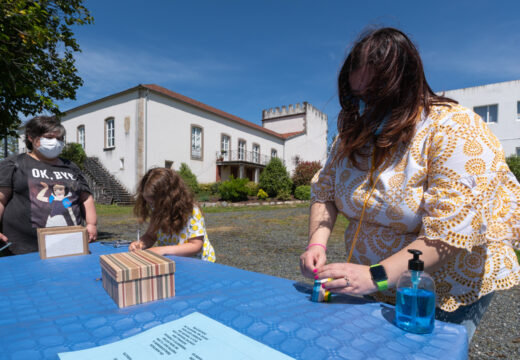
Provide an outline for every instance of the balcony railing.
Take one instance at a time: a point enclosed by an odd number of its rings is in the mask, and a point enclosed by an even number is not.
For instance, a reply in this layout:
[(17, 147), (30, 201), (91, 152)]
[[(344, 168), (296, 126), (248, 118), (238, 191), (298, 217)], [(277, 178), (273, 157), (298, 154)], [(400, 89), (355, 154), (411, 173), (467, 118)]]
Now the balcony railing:
[(216, 152), (217, 162), (245, 162), (262, 165), (266, 165), (270, 160), (270, 156), (264, 155), (250, 151), (232, 150), (233, 151), (221, 152)]

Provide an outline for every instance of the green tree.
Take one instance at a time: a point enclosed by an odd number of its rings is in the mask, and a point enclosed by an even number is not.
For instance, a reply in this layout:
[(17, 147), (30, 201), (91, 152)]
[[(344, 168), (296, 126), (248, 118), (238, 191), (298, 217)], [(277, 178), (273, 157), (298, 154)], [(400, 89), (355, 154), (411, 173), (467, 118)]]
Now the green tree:
[(4, 138), (0, 139), (0, 159), (2, 159), (8, 156), (19, 153), (18, 152), (18, 138), (15, 136), (5, 136)]
[(281, 191), (290, 193), (292, 189), (292, 182), (286, 169), (282, 162), (279, 158), (272, 158), (263, 171), (260, 176), (260, 188), (267, 192), (270, 197), (274, 197), (278, 195)]
[(180, 168), (178, 172), (181, 177), (189, 188), (191, 189), (193, 193), (197, 193), (199, 190), (198, 182), (196, 176), (192, 173), (190, 168), (189, 167), (186, 163), (181, 163), (181, 164)]
[(71, 28), (75, 25), (90, 24), (93, 20), (88, 10), (82, 5), (83, 0), (2, 0), (0, 4), (0, 136), (13, 135), (20, 124), (19, 114), (27, 117), (47, 111), (56, 114), (60, 112), (55, 100), (75, 99), (77, 88), (83, 84), (81, 78), (76, 75), (77, 71), (73, 54), (80, 51)]
[(67, 159), (75, 163), (79, 168), (84, 169), (84, 162), (87, 156), (83, 148), (80, 144), (76, 143), (67, 143), (63, 149), (62, 153), (60, 155), (61, 158)]
[(520, 156), (512, 155), (508, 157), (507, 156), (506, 161), (511, 171), (520, 182)]

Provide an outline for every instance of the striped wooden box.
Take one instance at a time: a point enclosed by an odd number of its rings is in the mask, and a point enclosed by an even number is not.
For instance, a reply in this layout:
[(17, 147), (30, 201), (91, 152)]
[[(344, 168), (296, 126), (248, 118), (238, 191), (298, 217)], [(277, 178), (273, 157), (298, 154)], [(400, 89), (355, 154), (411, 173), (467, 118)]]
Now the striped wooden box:
[(165, 257), (156, 254), (148, 250), (113, 254), (100, 256), (100, 262), (102, 270), (102, 280), (103, 286), (108, 293), (120, 308), (165, 298), (172, 297), (175, 295), (175, 284), (174, 280), (175, 262)]

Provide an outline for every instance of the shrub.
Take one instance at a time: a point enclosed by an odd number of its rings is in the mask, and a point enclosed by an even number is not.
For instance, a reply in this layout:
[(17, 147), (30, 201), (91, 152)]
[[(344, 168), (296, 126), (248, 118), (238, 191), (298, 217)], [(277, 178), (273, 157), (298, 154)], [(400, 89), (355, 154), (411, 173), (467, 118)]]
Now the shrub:
[(287, 190), (283, 189), (282, 191), (281, 189), (277, 195), (277, 199), (282, 201), (286, 201), (291, 200), (291, 193)]
[(294, 195), (296, 199), (303, 200), (310, 200), (311, 196), (311, 186), (309, 185), (301, 185), (297, 187), (296, 187)]
[(257, 195), (259, 188), (259, 184), (256, 183), (252, 181), (249, 181), (246, 185), (246, 186), (248, 190), (248, 194), (249, 196), (253, 196)]
[(216, 195), (220, 192), (218, 192), (219, 185), (220, 187), (220, 182), (216, 182), (212, 183), (198, 184), (198, 191), (201, 193), (206, 193), (212, 195)]
[(84, 162), (87, 156), (84, 150), (80, 144), (76, 143), (67, 143), (64, 147), (60, 155), (61, 158), (67, 159), (75, 163), (79, 168), (84, 169)]
[(264, 200), (268, 198), (268, 194), (262, 189), (259, 189), (258, 193), (256, 194), (258, 195), (256, 195), (259, 200)]
[(260, 176), (260, 187), (271, 197), (277, 196), (279, 192), (284, 191), (290, 193), (292, 186), (292, 182), (289, 176), (285, 167), (282, 162), (279, 158), (272, 158), (263, 171)]
[(513, 155), (506, 158), (506, 161), (511, 171), (520, 182), (520, 157), (515, 155)]
[(219, 188), (221, 183), (220, 181), (211, 184), (210, 192), (212, 195), (216, 195), (219, 194)]
[(248, 189), (246, 185), (249, 179), (236, 179), (231, 176), (230, 180), (222, 182), (219, 188), (220, 196), (222, 200), (235, 202), (240, 201), (247, 200), (248, 193)]
[(321, 165), (319, 161), (303, 161), (299, 162), (294, 171), (292, 178), (295, 187), (306, 185), (310, 185), (312, 179), (315, 174), (321, 169)]
[(186, 184), (192, 191), (194, 193), (198, 193), (199, 189), (199, 188), (196, 176), (192, 173), (190, 169), (186, 163), (181, 163), (181, 164), (180, 168), (178, 172)]

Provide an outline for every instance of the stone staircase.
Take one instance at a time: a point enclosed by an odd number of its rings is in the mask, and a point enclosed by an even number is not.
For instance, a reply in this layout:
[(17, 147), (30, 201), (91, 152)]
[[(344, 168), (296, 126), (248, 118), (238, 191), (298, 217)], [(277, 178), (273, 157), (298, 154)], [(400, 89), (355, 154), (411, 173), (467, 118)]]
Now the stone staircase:
[(83, 172), (88, 182), (96, 202), (102, 204), (107, 204), (128, 205), (133, 204), (134, 198), (116, 178), (112, 175), (109, 172), (101, 163), (97, 157), (87, 157), (84, 163), (84, 167)]

